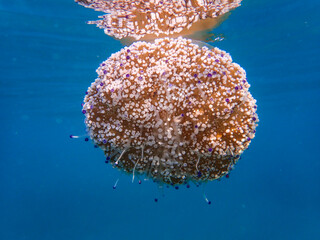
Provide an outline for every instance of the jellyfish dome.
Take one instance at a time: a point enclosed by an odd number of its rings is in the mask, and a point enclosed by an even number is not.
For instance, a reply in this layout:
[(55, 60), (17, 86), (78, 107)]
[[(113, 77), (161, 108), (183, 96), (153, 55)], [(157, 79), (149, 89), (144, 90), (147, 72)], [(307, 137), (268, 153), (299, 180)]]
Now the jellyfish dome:
[(200, 47), (191, 40), (179, 37), (175, 39), (171, 38), (156, 39), (153, 43), (140, 41), (122, 49), (101, 64), (97, 71), (99, 77), (90, 86), (84, 99), (83, 111), (88, 132), (93, 141), (103, 150), (108, 160), (114, 167), (131, 174), (137, 174), (144, 175), (160, 183), (175, 185), (181, 184), (191, 181), (199, 182), (217, 179), (227, 174), (254, 137), (258, 119), (256, 112), (256, 102), (250, 94), (245, 70), (233, 62), (229, 54), (217, 48)]
[(151, 0), (147, 1), (143, 0), (79, 0), (74, 0), (85, 7), (92, 8), (98, 11), (108, 13), (102, 16), (100, 20), (88, 22), (96, 25), (100, 28), (104, 29), (105, 33), (118, 39), (131, 38), (135, 40), (144, 39), (151, 39), (169, 36), (172, 37), (189, 35), (195, 32), (203, 30), (210, 29), (218, 24), (223, 18), (223, 16), (231, 10), (239, 7), (242, 0)]

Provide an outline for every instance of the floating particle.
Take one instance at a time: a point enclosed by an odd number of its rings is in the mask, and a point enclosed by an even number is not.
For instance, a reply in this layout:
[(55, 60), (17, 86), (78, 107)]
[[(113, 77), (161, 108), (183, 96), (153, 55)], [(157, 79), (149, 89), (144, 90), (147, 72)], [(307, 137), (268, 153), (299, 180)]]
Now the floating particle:
[(168, 36), (172, 37), (188, 35), (201, 30), (211, 29), (222, 21), (230, 10), (239, 7), (242, 0), (148, 0), (150, 1), (141, 0), (74, 0), (84, 6), (107, 14), (100, 17), (102, 19), (95, 21), (89, 21), (90, 24), (95, 24), (100, 28), (104, 29), (106, 34), (119, 39), (128, 38), (132, 38), (136, 40), (143, 39), (153, 39)]
[[(153, 43), (137, 42), (113, 54), (97, 68), (98, 78), (90, 86), (84, 99), (83, 111), (88, 132), (94, 143), (102, 149), (114, 167), (131, 174), (144, 175), (160, 184), (165, 183), (173, 186), (191, 181), (199, 183), (210, 180), (218, 179), (227, 174), (254, 137), (258, 119), (256, 112), (256, 102), (252, 97), (249, 91), (250, 86), (247, 81), (243, 81), (246, 77), (245, 70), (237, 64), (232, 62), (231, 56), (225, 52), (217, 48), (200, 47), (191, 40), (179, 37), (175, 39), (168, 38), (156, 39)], [(235, 86), (242, 86), (236, 91)], [(127, 58), (128, 54), (135, 57)]]

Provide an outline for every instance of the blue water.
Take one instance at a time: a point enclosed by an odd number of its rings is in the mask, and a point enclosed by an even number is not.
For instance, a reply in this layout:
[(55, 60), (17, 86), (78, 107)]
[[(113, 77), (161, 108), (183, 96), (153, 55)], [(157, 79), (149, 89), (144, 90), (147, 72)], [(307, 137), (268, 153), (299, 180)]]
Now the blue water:
[[(0, 100), (1, 106), (0, 121), (1, 129), (0, 162), (0, 240), (62, 240), (121, 239), (187, 240), (191, 239), (212, 240), (252, 240), (263, 239), (283, 240), (320, 239), (320, 159), (319, 155), (320, 113), (320, 21), (318, 0), (244, 0), (242, 5), (214, 32), (225, 36), (225, 40), (215, 45), (230, 52), (234, 60), (246, 69), (253, 96), (257, 99), (260, 122), (256, 137), (228, 179), (207, 183), (205, 188), (193, 186), (189, 189), (166, 189), (159, 191), (156, 184), (149, 181), (140, 184), (131, 182), (131, 178), (104, 164), (103, 152), (81, 139), (70, 139), (69, 134), (84, 134), (85, 128), (80, 106), (86, 89), (96, 77), (95, 70), (100, 63), (122, 47), (120, 43), (105, 35), (103, 31), (92, 25), (86, 25), (84, 21), (97, 19), (98, 12), (79, 6), (71, 0), (0, 0)], [(202, 196), (204, 191), (213, 204), (207, 205)], [(119, 177), (116, 191), (111, 188)], [(159, 198), (158, 203), (153, 202), (155, 197)]]

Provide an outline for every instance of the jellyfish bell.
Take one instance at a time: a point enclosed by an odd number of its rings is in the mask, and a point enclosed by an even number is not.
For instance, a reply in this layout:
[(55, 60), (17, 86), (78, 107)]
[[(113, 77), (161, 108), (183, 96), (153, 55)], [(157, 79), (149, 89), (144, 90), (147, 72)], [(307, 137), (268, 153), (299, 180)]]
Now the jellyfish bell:
[(174, 38), (179, 36), (206, 35), (207, 32), (218, 25), (229, 16), (230, 11), (240, 6), (241, 0), (148, 0), (150, 1), (140, 0), (135, 1), (129, 0), (74, 0), (84, 6), (107, 14), (100, 17), (102, 19), (95, 21), (89, 21), (90, 24), (95, 24), (100, 28), (104, 29), (105, 33), (117, 39), (122, 39), (126, 42), (133, 42), (137, 40), (148, 40), (157, 38), (170, 37)]
[(246, 80), (246, 71), (237, 64), (232, 62), (231, 56), (218, 48), (209, 48), (205, 46), (200, 46), (191, 40), (179, 37), (175, 39), (169, 38), (156, 39), (153, 43), (142, 41), (136, 42), (114, 54), (100, 65), (97, 71), (99, 77), (90, 86), (84, 99), (83, 111), (88, 132), (94, 143), (103, 150), (108, 160), (114, 167), (130, 174), (144, 175), (161, 184), (179, 185), (191, 181), (200, 182), (218, 179), (227, 174), (254, 137), (258, 119), (256, 112), (256, 103), (249, 91), (250, 86)]

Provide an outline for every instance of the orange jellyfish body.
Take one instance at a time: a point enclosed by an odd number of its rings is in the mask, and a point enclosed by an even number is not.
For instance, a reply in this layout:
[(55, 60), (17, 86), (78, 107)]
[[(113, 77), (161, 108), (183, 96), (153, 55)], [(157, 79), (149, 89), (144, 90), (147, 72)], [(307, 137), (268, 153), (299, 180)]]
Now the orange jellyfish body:
[(103, 150), (113, 166), (128, 173), (145, 175), (158, 182), (174, 185), (181, 184), (191, 181), (204, 181), (216, 179), (227, 174), (254, 137), (258, 119), (256, 112), (256, 101), (252, 98), (244, 69), (237, 64), (232, 62), (231, 56), (217, 48), (200, 47), (190, 40), (182, 38), (164, 38), (156, 39), (154, 43), (137, 42), (112, 55), (96, 69), (99, 76), (90, 86), (84, 100), (83, 111), (88, 132), (95, 143)]

